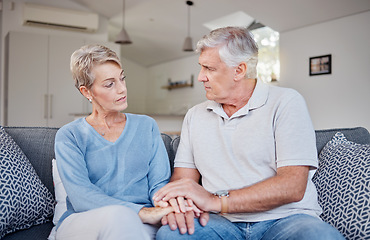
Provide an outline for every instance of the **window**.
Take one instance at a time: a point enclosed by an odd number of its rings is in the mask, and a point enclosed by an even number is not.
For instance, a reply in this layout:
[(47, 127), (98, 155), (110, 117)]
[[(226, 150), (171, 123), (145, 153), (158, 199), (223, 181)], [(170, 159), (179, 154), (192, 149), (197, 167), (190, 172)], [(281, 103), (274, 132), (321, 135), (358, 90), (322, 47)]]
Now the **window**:
[(259, 28), (251, 31), (254, 36), (255, 41), (258, 43), (259, 51), (259, 58), (257, 68), (258, 78), (267, 83), (276, 81), (279, 79), (280, 75), (279, 47), (279, 33), (275, 31), (268, 27), (262, 27), (264, 28)]

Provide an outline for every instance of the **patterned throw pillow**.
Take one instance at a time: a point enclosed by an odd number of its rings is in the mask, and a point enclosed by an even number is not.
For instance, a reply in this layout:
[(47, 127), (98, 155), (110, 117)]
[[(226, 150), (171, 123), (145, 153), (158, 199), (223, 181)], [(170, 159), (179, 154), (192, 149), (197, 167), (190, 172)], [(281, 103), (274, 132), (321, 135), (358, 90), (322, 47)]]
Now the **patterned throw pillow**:
[(319, 155), (319, 167), (313, 178), (313, 181), (317, 187), (319, 203), (323, 210), (321, 218), (335, 227), (348, 239), (370, 239), (370, 149), (370, 145), (364, 145), (358, 144), (348, 141), (342, 133), (337, 132), (332, 140), (328, 142)]
[(34, 225), (41, 224), (47, 222), (53, 214), (54, 206), (54, 200), (52, 195), (40, 180), (30, 162), (19, 147), (9, 135), (5, 132), (4, 128), (0, 127), (0, 239), (7, 234), (19, 230), (28, 228)]

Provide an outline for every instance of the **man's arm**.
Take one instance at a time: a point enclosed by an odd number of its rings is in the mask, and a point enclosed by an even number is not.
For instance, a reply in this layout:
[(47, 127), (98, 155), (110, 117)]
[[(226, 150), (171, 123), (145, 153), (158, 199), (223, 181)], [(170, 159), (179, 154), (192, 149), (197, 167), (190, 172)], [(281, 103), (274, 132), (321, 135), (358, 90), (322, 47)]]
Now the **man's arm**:
[(304, 196), (307, 184), (309, 168), (308, 166), (290, 166), (288, 167), (282, 167), (277, 169), (277, 175), (248, 187), (238, 190), (230, 191), (228, 201), (228, 213), (253, 212), (259, 212), (266, 211), (289, 203), (301, 201)]
[(196, 182), (199, 182), (200, 176), (200, 174), (197, 169), (189, 168), (185, 168), (178, 167), (174, 168), (174, 171), (171, 177), (170, 181), (172, 182), (180, 179), (185, 178), (191, 179)]
[[(257, 212), (265, 211), (293, 202), (300, 201), (303, 197), (306, 189), (309, 169), (309, 166), (289, 166), (278, 168), (276, 176), (272, 177), (248, 187), (236, 190), (230, 190), (227, 200), (228, 208), (228, 213)], [(172, 181), (156, 193), (155, 200), (167, 201), (172, 198), (181, 197), (193, 200), (197, 207), (204, 211), (212, 211), (221, 212), (221, 199), (208, 192), (193, 179), (183, 178), (176, 177), (177, 181)]]

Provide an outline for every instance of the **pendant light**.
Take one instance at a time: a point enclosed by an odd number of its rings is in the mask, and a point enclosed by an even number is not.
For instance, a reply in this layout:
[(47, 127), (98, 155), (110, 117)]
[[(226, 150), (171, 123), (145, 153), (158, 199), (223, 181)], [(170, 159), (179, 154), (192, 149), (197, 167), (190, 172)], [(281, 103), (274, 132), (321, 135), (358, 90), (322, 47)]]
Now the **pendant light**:
[(118, 35), (116, 39), (115, 43), (120, 44), (131, 44), (132, 42), (130, 38), (125, 29), (125, 0), (123, 0), (123, 14), (122, 18), (123, 20), (122, 29), (120, 33)]
[(188, 34), (186, 38), (185, 39), (183, 47), (183, 51), (194, 51), (193, 49), (192, 42), (192, 38), (190, 36), (190, 6), (194, 5), (192, 1), (186, 1), (186, 3), (188, 6)]

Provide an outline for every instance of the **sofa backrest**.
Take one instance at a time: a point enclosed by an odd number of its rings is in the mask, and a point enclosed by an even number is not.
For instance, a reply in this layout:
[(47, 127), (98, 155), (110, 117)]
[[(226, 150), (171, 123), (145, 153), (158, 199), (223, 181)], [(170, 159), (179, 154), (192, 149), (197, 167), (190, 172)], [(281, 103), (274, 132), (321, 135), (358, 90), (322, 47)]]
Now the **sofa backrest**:
[[(41, 180), (53, 195), (54, 197), (54, 188), (52, 178), (52, 159), (55, 158), (54, 149), (55, 135), (58, 129), (59, 128), (37, 127), (3, 127), (6, 131), (14, 140), (19, 146), (30, 161)], [(171, 146), (172, 139), (169, 135), (162, 133), (161, 135), (168, 154), (171, 166), (171, 169), (173, 169), (173, 163), (175, 154)]]
[[(55, 135), (58, 129), (59, 128), (37, 127), (3, 127), (6, 131), (20, 147), (32, 164), (41, 180), (54, 196), (54, 189), (52, 179), (52, 159), (55, 157), (54, 152), (54, 147)], [(339, 129), (317, 130), (316, 133), (316, 143), (318, 154), (325, 145), (334, 135), (338, 130), (344, 134), (350, 142), (351, 141), (362, 144), (370, 144), (370, 135), (367, 129), (362, 127), (358, 127), (354, 128), (345, 128)], [(161, 135), (169, 157), (171, 167), (171, 171), (173, 171), (173, 166), (174, 160), (180, 140), (179, 135), (173, 139), (166, 134), (162, 133)]]

